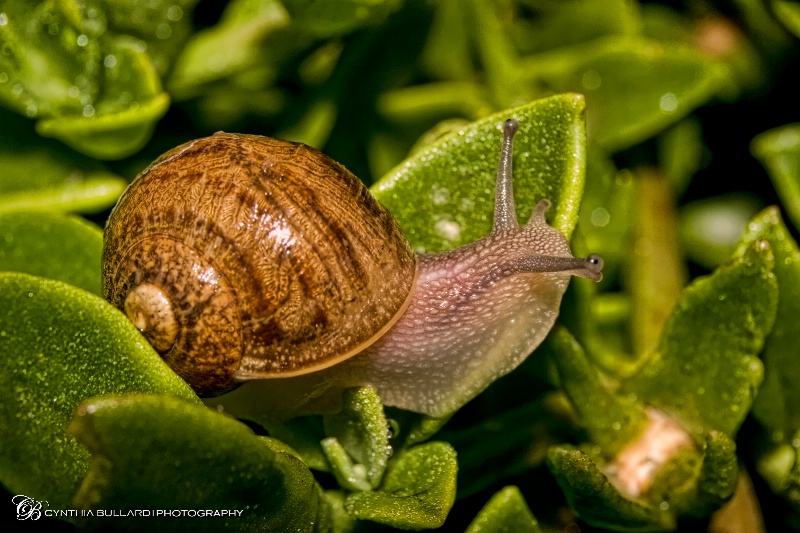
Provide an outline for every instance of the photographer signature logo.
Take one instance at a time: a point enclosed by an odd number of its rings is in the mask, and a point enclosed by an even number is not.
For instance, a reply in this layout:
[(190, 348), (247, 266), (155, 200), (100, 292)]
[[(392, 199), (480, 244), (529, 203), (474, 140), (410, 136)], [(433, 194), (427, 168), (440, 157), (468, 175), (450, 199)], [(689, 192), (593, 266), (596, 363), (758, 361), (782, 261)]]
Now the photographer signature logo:
[(12, 503), (16, 506), (17, 518), (19, 520), (38, 520), (42, 515), (42, 510), (43, 504), (47, 504), (49, 502), (41, 502), (25, 495), (17, 495), (12, 498)]

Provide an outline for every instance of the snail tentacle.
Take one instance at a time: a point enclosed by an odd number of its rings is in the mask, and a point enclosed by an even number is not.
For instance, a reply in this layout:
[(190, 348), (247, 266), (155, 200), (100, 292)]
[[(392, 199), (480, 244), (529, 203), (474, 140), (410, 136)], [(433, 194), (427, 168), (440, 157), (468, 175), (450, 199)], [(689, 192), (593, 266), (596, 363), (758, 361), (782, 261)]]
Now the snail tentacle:
[(496, 192), (494, 216), (493, 233), (518, 227), (513, 191), (513, 177), (512, 164), (513, 138), (519, 126), (517, 120), (509, 119), (504, 122), (503, 130), (504, 134), (496, 181)]

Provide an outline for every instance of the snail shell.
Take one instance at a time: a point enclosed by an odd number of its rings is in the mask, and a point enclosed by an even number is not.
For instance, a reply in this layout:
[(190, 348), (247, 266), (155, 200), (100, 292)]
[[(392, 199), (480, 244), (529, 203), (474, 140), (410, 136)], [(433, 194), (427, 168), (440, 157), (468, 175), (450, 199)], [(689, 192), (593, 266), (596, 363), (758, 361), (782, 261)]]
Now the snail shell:
[(416, 273), (416, 257), (393, 218), (348, 170), (323, 154), (304, 145), (259, 136), (219, 133), (175, 148), (158, 159), (129, 186), (112, 213), (105, 232), (103, 282), (104, 298), (123, 310), (169, 365), (200, 394), (213, 394), (234, 387), (242, 378), (294, 376), (326, 368), (366, 348), (392, 326), (410, 301)]

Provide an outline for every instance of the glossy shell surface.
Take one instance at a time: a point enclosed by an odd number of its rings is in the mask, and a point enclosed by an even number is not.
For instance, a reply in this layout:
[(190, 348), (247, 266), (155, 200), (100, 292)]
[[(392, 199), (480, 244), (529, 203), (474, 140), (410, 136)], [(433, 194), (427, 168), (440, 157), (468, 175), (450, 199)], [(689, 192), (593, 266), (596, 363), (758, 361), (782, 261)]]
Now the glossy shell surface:
[(393, 218), (349, 171), (323, 154), (304, 145), (257, 136), (219, 133), (175, 148), (158, 159), (133, 182), (115, 207), (106, 229), (104, 253), (104, 295), (115, 307), (122, 308), (172, 367), (200, 393), (232, 386), (240, 380), (297, 375), (328, 367), (364, 349), (392, 325), (408, 303), (417, 270), (414, 254)]

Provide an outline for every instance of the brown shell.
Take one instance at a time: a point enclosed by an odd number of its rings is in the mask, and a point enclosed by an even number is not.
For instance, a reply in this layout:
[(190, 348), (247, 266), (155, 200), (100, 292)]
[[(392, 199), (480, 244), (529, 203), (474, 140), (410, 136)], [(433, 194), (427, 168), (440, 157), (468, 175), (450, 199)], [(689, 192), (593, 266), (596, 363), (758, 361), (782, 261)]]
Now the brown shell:
[(161, 355), (200, 394), (231, 387), (241, 380), (302, 374), (329, 366), (362, 350), (389, 328), (407, 305), (417, 269), (414, 254), (391, 215), (372, 197), (362, 183), (344, 167), (318, 151), (304, 145), (259, 136), (219, 133), (175, 148), (158, 159), (129, 186), (112, 213), (105, 232), (103, 294), (114, 305), (124, 310), (127, 295), (143, 282), (162, 289), (179, 324), (174, 344)]

